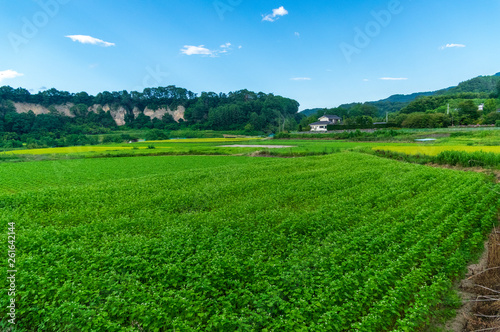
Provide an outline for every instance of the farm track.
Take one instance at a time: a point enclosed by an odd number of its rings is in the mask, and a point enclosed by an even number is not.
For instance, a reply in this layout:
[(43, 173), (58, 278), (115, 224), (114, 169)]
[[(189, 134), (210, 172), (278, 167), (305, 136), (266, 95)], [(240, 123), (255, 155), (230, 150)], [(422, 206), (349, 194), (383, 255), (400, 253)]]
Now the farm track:
[(464, 304), (458, 311), (457, 316), (446, 324), (446, 331), (463, 332), (486, 331), (496, 331), (500, 330), (500, 299), (499, 295), (500, 289), (500, 227), (496, 227), (490, 235), (488, 240), (485, 244), (485, 251), (477, 264), (473, 264), (468, 267), (468, 272), (465, 278), (458, 285), (459, 292)]

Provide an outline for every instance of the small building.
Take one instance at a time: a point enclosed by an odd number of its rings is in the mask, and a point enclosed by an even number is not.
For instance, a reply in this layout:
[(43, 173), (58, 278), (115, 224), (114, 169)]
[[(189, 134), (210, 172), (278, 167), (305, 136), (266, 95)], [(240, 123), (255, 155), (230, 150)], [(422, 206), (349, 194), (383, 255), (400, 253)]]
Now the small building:
[(478, 111), (484, 111), (484, 108), (485, 104), (483, 103), (484, 104), (480, 104), (478, 107)]
[(335, 115), (325, 115), (317, 119), (321, 122), (330, 122), (330, 124), (340, 124), (342, 120), (341, 118)]
[(333, 125), (340, 124), (341, 122), (341, 118), (335, 115), (325, 115), (317, 119), (320, 121), (310, 124), (311, 130), (311, 132), (325, 132), (328, 130), (327, 127), (329, 125)]

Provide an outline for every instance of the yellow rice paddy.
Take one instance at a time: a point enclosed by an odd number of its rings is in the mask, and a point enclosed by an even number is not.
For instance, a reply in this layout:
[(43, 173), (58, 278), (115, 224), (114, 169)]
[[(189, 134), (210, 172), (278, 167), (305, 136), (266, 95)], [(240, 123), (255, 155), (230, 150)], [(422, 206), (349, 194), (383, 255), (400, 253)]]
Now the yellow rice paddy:
[(252, 137), (248, 137), (246, 138), (204, 138), (182, 139), (172, 139), (166, 140), (148, 141), (144, 143), (214, 143), (235, 142), (240, 142), (244, 141), (257, 140), (261, 138)]
[[(113, 146), (109, 147), (101, 146), (76, 146), (72, 147), (47, 148), (37, 149), (17, 150), (6, 152), (4, 153), (15, 154), (29, 154), (33, 155), (46, 154), (64, 154), (77, 153), (94, 152), (117, 151), (128, 150), (132, 150), (132, 147), (121, 147)], [(140, 149), (146, 149), (146, 147), (140, 147)]]

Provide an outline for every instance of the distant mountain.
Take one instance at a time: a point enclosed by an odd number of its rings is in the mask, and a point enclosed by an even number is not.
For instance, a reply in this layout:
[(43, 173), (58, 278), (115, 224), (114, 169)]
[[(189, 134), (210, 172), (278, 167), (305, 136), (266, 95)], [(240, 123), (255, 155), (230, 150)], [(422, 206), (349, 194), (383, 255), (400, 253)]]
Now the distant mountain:
[[(399, 111), (410, 104), (412, 102), (419, 98), (440, 95), (451, 95), (461, 93), (484, 93), (488, 94), (495, 92), (500, 81), (500, 72), (490, 76), (481, 76), (462, 82), (457, 86), (451, 87), (436, 91), (426, 92), (420, 92), (407, 95), (399, 94), (393, 95), (385, 99), (374, 101), (370, 101), (365, 103), (377, 107), (380, 116), (383, 116), (387, 112), (391, 113)], [(338, 107), (348, 109), (349, 109), (360, 103), (351, 103), (349, 104), (343, 104)]]
[(371, 102), (370, 103), (374, 104), (386, 102), (397, 103), (408, 103), (414, 100), (419, 97), (424, 96), (430, 96), (436, 94), (437, 90), (432, 92), (422, 92), (410, 94), (406, 95), (400, 94), (393, 95), (388, 98), (379, 101)]
[(481, 76), (462, 82), (457, 86), (445, 90), (441, 90), (436, 93), (436, 95), (447, 95), (459, 93), (491, 93), (495, 91), (500, 80), (500, 72), (492, 76)]
[[(420, 97), (431, 96), (437, 93), (439, 91), (434, 91), (432, 92), (423, 92), (415, 93), (407, 95), (399, 94), (393, 95), (385, 99), (377, 101), (372, 101), (364, 103), (377, 107), (379, 116), (384, 116), (386, 112), (392, 113), (400, 110), (410, 104), (411, 102)], [(349, 104), (343, 104), (338, 107), (340, 108), (350, 109), (360, 103), (351, 103)]]
[(312, 109), (306, 109), (300, 112), (300, 114), (302, 114), (307, 117), (315, 114), (319, 111), (323, 109), (324, 108), (316, 108)]

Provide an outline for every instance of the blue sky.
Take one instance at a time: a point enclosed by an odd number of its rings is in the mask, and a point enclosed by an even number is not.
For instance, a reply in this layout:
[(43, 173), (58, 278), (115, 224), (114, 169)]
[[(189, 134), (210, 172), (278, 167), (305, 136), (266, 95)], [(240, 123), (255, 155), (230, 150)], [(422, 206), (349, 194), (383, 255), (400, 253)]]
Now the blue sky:
[(26, 88), (33, 92), (52, 87), (71, 92), (86, 91), (92, 95), (102, 91), (141, 90), (146, 87), (176, 85), (198, 93), (203, 91), (226, 92), (247, 89), (257, 92), (273, 93), (295, 99), (301, 104), (301, 109), (317, 107), (334, 107), (347, 102), (377, 100), (399, 93), (404, 94), (441, 89), (480, 75), (490, 75), (500, 71), (500, 43), (498, 39), (500, 0), (447, 0), (439, 1), (417, 0), (350, 1), (170, 0), (161, 1), (20, 0), (0, 2), (0, 84)]

